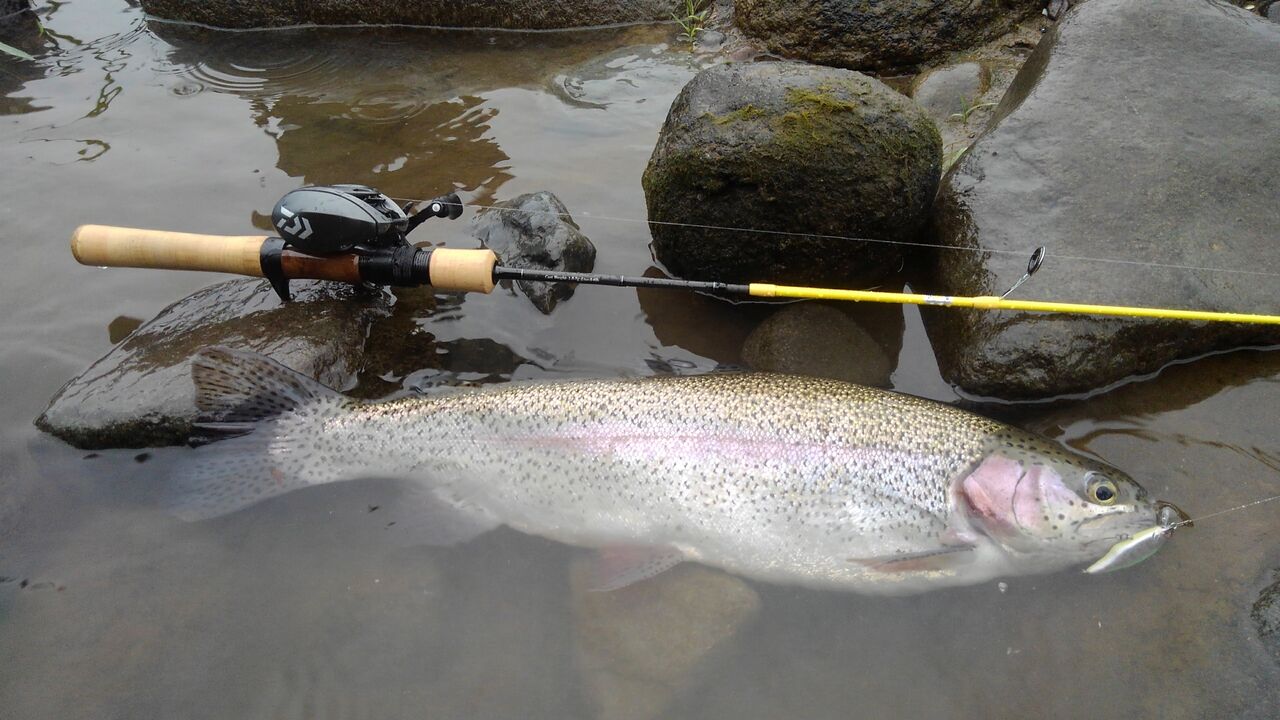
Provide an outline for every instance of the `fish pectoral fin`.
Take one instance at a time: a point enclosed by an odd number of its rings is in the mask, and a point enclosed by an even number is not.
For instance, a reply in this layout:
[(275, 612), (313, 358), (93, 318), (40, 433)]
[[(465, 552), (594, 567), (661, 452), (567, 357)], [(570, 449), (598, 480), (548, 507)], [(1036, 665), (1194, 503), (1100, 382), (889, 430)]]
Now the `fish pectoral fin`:
[(611, 546), (598, 549), (591, 570), (591, 582), (589, 590), (596, 592), (606, 592), (619, 589), (643, 580), (656, 576), (685, 560), (683, 553), (674, 547), (664, 546)]
[(969, 563), (973, 558), (974, 545), (954, 545), (931, 550), (913, 553), (903, 553), (867, 558), (850, 558), (849, 562), (860, 564), (877, 571), (891, 573), (895, 572), (940, 571), (950, 570)]

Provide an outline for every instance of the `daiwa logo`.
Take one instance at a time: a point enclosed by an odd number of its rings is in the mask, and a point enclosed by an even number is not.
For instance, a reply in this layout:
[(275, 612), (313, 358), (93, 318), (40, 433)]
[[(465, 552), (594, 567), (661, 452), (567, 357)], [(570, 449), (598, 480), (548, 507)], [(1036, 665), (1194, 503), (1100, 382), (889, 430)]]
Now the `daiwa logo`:
[[(281, 232), (303, 240), (307, 239), (313, 232), (309, 222), (306, 218), (298, 216), (287, 208), (282, 207), (280, 210), (282, 216), (276, 224)], [(294, 219), (292, 223), (287, 223), (290, 218)]]

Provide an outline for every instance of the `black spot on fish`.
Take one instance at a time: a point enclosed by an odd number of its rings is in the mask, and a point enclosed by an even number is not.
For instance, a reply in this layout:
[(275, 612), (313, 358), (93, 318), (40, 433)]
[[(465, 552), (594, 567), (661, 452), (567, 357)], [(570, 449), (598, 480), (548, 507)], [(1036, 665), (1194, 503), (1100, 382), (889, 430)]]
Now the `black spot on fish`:
[(88, 460), (93, 459), (100, 457), (100, 454), (95, 452), (96, 453), (89, 453), (82, 458)]
[(371, 513), (377, 511), (380, 507), (379, 505), (369, 505), (366, 512)]
[(152, 454), (145, 452), (138, 454), (134, 456), (134, 461), (138, 463), (143, 463), (149, 460)]

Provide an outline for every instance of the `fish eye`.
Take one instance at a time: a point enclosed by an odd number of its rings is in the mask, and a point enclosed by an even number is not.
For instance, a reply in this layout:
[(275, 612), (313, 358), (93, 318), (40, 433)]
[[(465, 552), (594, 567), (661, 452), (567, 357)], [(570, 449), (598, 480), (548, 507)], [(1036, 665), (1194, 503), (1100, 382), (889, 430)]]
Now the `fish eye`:
[(1103, 505), (1111, 505), (1115, 503), (1118, 496), (1118, 489), (1115, 483), (1111, 480), (1099, 475), (1094, 475), (1087, 487), (1087, 494), (1090, 500)]

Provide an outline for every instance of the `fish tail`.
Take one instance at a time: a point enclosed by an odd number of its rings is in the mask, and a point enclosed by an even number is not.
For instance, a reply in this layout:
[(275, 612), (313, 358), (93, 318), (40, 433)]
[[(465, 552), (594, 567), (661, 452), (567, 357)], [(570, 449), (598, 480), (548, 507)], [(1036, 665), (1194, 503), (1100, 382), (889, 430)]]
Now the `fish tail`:
[(349, 479), (349, 466), (323, 434), (324, 421), (350, 411), (358, 402), (262, 355), (215, 346), (199, 350), (190, 363), (199, 413), (193, 426), (192, 444), (212, 443), (196, 449), (189, 467), (167, 487), (165, 503), (173, 513), (186, 520), (214, 518), (299, 488)]

